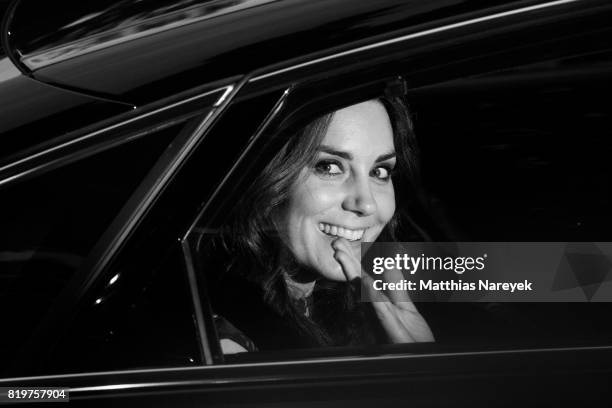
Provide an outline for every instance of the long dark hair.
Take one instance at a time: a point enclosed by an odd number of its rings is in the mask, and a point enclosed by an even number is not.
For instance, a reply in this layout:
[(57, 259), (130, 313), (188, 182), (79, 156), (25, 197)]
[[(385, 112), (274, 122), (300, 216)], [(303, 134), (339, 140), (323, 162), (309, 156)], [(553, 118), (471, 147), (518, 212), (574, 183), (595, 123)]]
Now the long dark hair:
[[(370, 343), (380, 340), (374, 338), (373, 329), (365, 324), (368, 313), (359, 301), (355, 283), (323, 281), (316, 283), (312, 316), (306, 316), (295, 300), (290, 297), (285, 277), (297, 275), (301, 268), (280, 238), (274, 224), (275, 216), (288, 201), (291, 188), (297, 181), (302, 168), (313, 164), (316, 155), (333, 117), (333, 112), (317, 118), (288, 139), (286, 143), (254, 181), (244, 194), (240, 204), (232, 212), (232, 220), (223, 236), (225, 246), (233, 258), (228, 270), (241, 272), (246, 279), (256, 283), (263, 291), (264, 301), (280, 315), (290, 321), (292, 326), (313, 345), (342, 345)], [(382, 97), (377, 100), (384, 105), (391, 121), (395, 148), (397, 156), (396, 170), (392, 177), (396, 194), (396, 212), (379, 237), (381, 241), (407, 240), (401, 231), (413, 233), (418, 229), (408, 213), (412, 206), (411, 202), (420, 198), (418, 150), (412, 122), (406, 103), (399, 97)]]

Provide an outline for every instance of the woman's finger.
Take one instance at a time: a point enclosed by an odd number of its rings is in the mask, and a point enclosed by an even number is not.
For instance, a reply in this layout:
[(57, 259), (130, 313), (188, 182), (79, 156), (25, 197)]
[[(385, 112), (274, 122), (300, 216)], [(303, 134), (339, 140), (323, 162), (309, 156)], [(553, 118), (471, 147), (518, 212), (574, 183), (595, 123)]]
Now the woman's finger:
[(344, 251), (353, 258), (356, 263), (360, 263), (360, 258), (355, 256), (355, 255), (350, 244), (349, 243), (345, 238), (339, 237), (332, 242), (332, 247), (335, 249), (341, 249)]
[(365, 287), (367, 291), (367, 298), (369, 301), (382, 302), (389, 302), (389, 300), (383, 292), (374, 290), (373, 281), (371, 277), (362, 271), (360, 261), (356, 259), (345, 239), (340, 238), (333, 242), (334, 254), (335, 259), (339, 262), (348, 281), (358, 278), (362, 278), (362, 287)]
[(355, 261), (353, 256), (340, 244), (336, 244), (334, 247), (334, 258), (338, 261), (341, 266), (347, 280), (347, 281), (351, 281), (361, 276), (361, 272), (360, 265), (357, 265)]

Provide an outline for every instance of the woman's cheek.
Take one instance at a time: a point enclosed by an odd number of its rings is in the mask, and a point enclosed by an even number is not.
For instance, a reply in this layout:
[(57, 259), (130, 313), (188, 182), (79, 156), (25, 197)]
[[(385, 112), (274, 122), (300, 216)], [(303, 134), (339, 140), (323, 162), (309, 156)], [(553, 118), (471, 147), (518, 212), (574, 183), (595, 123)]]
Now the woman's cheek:
[(305, 212), (309, 215), (314, 216), (319, 214), (324, 209), (328, 208), (333, 200), (334, 191), (335, 189), (323, 180), (321, 180), (315, 175), (310, 175), (305, 181), (301, 188), (299, 188), (299, 192), (296, 196), (296, 198), (306, 210)]
[(394, 214), (396, 209), (395, 197), (393, 184), (389, 184), (388, 188), (381, 192), (381, 198), (378, 204), (380, 217), (385, 225), (390, 221)]

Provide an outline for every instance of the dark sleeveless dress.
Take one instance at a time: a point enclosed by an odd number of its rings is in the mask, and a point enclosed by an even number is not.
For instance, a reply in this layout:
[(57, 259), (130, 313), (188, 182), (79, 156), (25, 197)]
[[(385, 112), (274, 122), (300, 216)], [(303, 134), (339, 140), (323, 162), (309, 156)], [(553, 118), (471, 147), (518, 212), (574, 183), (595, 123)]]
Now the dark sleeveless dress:
[(260, 285), (247, 279), (244, 275), (233, 272), (226, 272), (208, 279), (209, 293), (219, 339), (229, 339), (242, 346), (248, 351), (265, 351), (301, 349), (328, 345), (333, 346), (366, 345), (386, 342), (386, 336), (375, 315), (372, 306), (366, 303), (355, 302), (349, 311), (337, 311), (341, 305), (332, 298), (345, 291), (347, 286), (359, 286), (358, 282), (349, 283), (317, 282), (312, 294), (308, 297), (294, 301), (294, 310), (329, 335), (330, 344), (322, 344), (294, 323), (295, 316), (285, 313), (276, 306), (265, 300), (265, 294)]

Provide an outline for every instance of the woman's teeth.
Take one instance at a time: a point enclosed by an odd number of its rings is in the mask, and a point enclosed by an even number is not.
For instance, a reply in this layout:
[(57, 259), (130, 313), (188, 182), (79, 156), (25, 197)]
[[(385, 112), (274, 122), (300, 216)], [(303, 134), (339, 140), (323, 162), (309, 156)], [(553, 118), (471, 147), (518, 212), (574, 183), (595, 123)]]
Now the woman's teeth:
[(319, 223), (319, 229), (323, 232), (328, 235), (342, 237), (350, 241), (360, 240), (363, 236), (365, 229), (361, 229), (353, 230), (329, 224)]

